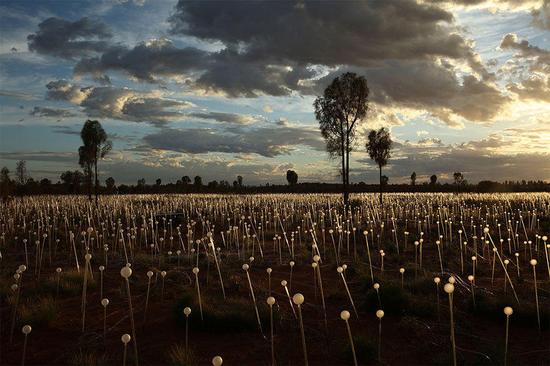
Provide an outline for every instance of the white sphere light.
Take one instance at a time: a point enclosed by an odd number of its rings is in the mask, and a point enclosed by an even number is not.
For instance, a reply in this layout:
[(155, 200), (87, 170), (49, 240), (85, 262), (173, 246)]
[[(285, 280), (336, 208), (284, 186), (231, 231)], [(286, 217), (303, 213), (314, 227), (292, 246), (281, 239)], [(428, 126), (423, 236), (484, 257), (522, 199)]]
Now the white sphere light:
[(274, 297), (270, 296), (271, 297), (268, 297), (266, 301), (268, 305), (272, 306), (273, 305), (274, 305), (276, 301)]
[(126, 266), (124, 266), (120, 271), (120, 273), (122, 277), (127, 279), (132, 275), (132, 271), (130, 267)]
[(376, 311), (376, 315), (379, 319), (383, 318), (384, 315), (384, 311), (382, 310), (378, 310)]
[(186, 316), (189, 316), (190, 315), (192, 311), (190, 307), (185, 307), (183, 311)]
[(504, 308), (504, 314), (508, 316), (512, 315), (513, 313), (513, 308), (508, 306)]
[(444, 291), (449, 294), (453, 293), (455, 288), (453, 284), (451, 283), (446, 283), (444, 287)]
[(340, 314), (341, 319), (345, 321), (347, 321), (350, 317), (350, 312), (346, 310), (343, 310)]
[(219, 356), (215, 356), (212, 360), (212, 365), (215, 366), (221, 366), (223, 363), (223, 359)]
[(305, 300), (304, 296), (300, 293), (296, 293), (293, 297), (292, 299), (294, 303), (294, 304), (299, 305), (303, 304), (304, 300)]
[(22, 333), (26, 335), (30, 334), (32, 330), (32, 327), (29, 325), (24, 325), (22, 328)]
[(131, 336), (130, 335), (126, 333), (127, 334), (123, 334), (121, 338), (122, 343), (126, 344), (130, 342), (131, 338)]

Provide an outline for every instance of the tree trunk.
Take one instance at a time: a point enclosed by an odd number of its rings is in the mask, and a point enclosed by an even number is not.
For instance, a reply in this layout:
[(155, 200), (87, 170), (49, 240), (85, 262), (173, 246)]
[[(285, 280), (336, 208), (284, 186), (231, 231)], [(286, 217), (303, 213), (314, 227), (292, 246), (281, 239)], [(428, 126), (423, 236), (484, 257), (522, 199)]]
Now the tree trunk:
[(347, 212), (349, 205), (349, 154), (350, 156), (349, 147), (349, 133), (347, 133), (346, 138), (346, 145), (345, 149), (346, 161), (346, 168), (345, 172), (346, 176), (346, 180), (345, 195), (346, 193), (345, 202), (346, 209), (345, 211), (345, 215), (347, 218)]
[(95, 183), (95, 199), (96, 207), (98, 204), (98, 195), (99, 183), (97, 169), (97, 159), (94, 164)]
[(88, 197), (89, 201), (92, 201), (92, 187), (91, 189), (92, 183), (92, 178), (93, 180), (92, 174), (92, 170), (90, 165), (88, 165), (88, 169), (87, 175), (88, 175), (87, 179)]
[(345, 152), (344, 139), (342, 135), (341, 147), (342, 165), (342, 170), (343, 190), (344, 209), (344, 213), (347, 211), (348, 199), (347, 185), (345, 157)]
[(380, 188), (379, 193), (380, 205), (383, 206), (383, 199), (382, 194), (383, 196), (382, 181), (382, 167), (380, 164), (379, 169), (379, 179), (380, 183), (379, 184)]

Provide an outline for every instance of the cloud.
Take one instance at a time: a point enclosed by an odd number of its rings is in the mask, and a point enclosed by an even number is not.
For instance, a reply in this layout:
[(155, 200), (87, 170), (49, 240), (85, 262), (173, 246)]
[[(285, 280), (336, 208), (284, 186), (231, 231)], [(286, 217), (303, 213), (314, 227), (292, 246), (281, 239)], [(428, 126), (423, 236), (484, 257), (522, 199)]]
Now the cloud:
[[(371, 92), (370, 100), (382, 105), (393, 105), (426, 110), (452, 126), (461, 123), (456, 121), (456, 116), (472, 121), (486, 122), (496, 117), (510, 101), (492, 82), (479, 79), (472, 75), (465, 75), (461, 80), (457, 77), (456, 70), (444, 65), (425, 61), (390, 61), (373, 68), (345, 68), (346, 71), (352, 71), (366, 76)], [(342, 71), (337, 70), (318, 80), (316, 87), (318, 94), (335, 77)]]
[(97, 87), (93, 86), (81, 88), (65, 80), (58, 80), (48, 83), (47, 99), (63, 100), (82, 107), (84, 112), (90, 117), (99, 118), (109, 118), (137, 122), (147, 122), (157, 125), (161, 125), (184, 117), (182, 110), (194, 106), (189, 102), (170, 99), (159, 96), (157, 92), (138, 92), (128, 88), (118, 88), (107, 86)]
[(122, 71), (140, 80), (151, 82), (158, 81), (159, 76), (183, 75), (201, 70), (208, 61), (208, 52), (191, 47), (181, 49), (174, 46), (170, 40), (164, 39), (154, 39), (147, 42), (143, 42), (132, 48), (119, 45), (106, 48), (100, 56), (82, 59), (75, 65), (74, 72), (76, 76), (91, 74), (97, 77), (103, 77), (108, 70)]
[[(521, 136), (521, 144), (529, 144), (531, 140), (525, 135), (529, 133), (529, 129), (523, 129), (519, 131), (507, 131), (502, 135), (494, 134), (485, 139), (452, 145), (445, 145), (437, 139), (422, 139), (418, 143), (404, 142), (396, 142), (394, 154), (386, 169), (386, 173), (393, 182), (407, 182), (413, 169), (419, 176), (429, 177), (432, 173), (441, 176), (451, 176), (454, 171), (461, 171), (467, 180), (474, 183), (486, 179), (499, 181), (524, 179), (525, 178), (546, 180), (550, 179), (550, 154), (543, 150), (535, 151), (525, 147), (503, 150), (501, 148)], [(377, 181), (377, 169), (370, 159), (362, 158), (357, 161), (371, 167), (370, 171), (360, 170), (354, 172), (354, 180)]]
[(324, 149), (324, 144), (317, 130), (288, 125), (275, 125), (277, 126), (245, 128), (240, 126), (228, 127), (222, 130), (207, 128), (194, 128), (180, 129), (166, 128), (144, 137), (144, 141), (149, 149), (166, 150), (192, 154), (202, 154), (212, 152), (225, 153), (248, 154), (252, 153), (271, 158), (280, 155), (287, 155), (301, 145), (318, 150)]
[(536, 27), (547, 30), (550, 30), (550, 0), (544, 0), (543, 5), (539, 8), (533, 10), (532, 13), (533, 19), (533, 23)]
[(505, 35), (501, 42), (500, 47), (502, 49), (513, 49), (519, 51), (514, 57), (521, 58), (528, 66), (529, 64), (532, 71), (538, 71), (550, 73), (550, 51), (530, 44), (527, 40), (519, 40), (516, 34), (510, 33)]
[(433, 56), (445, 56), (453, 58), (470, 58), (471, 49), (464, 39), (444, 25), (453, 23), (453, 15), (437, 7), (406, 0), (387, 0), (362, 2), (304, 1), (300, 3), (304, 6), (297, 7), (295, 2), (225, 2), (179, 1), (171, 18), (172, 33), (195, 37), (205, 40), (219, 40), (229, 47), (241, 45), (247, 58), (280, 64), (291, 61), (301, 65), (316, 64), (336, 66), (344, 64), (363, 66), (371, 64), (373, 60), (423, 58)]
[(80, 57), (89, 54), (99, 52), (105, 49), (108, 44), (107, 40), (112, 37), (112, 35), (106, 25), (100, 21), (84, 17), (77, 21), (73, 22), (60, 18), (52, 17), (45, 20), (38, 25), (39, 29), (36, 33), (32, 34), (27, 37), (29, 50), (37, 53), (69, 59)]
[(550, 101), (550, 51), (533, 45), (525, 40), (519, 40), (516, 34), (509, 33), (503, 38), (500, 45), (500, 49), (511, 49), (519, 51), (513, 56), (517, 62), (511, 61), (503, 68), (503, 72), (510, 72), (519, 77), (520, 81), (508, 83), (507, 89), (516, 94), (521, 100), (531, 100)]
[(519, 83), (510, 83), (507, 87), (510, 91), (516, 94), (520, 99), (525, 100), (530, 100), (550, 102), (550, 75), (546, 76), (538, 74), (534, 74), (528, 78), (523, 80)]
[(72, 112), (68, 110), (64, 109), (58, 109), (54, 108), (44, 107), (35, 106), (31, 112), (30, 111), (30, 115), (34, 116), (43, 117), (59, 118), (72, 117), (76, 115)]
[(240, 124), (242, 125), (251, 124), (259, 120), (254, 116), (242, 114), (222, 112), (205, 111), (203, 112), (194, 112), (187, 114), (188, 117), (204, 119), (209, 120), (213, 120), (219, 122), (225, 122), (235, 124)]

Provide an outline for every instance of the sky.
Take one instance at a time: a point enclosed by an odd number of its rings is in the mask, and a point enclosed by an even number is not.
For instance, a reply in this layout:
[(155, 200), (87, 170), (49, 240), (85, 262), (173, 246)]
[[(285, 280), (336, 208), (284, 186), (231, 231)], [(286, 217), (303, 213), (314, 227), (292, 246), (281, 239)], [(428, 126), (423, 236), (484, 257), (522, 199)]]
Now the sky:
[(102, 181), (112, 176), (117, 183), (134, 183), (141, 178), (152, 184), (159, 177), (165, 183), (199, 175), (206, 181), (244, 179), (244, 184), (285, 184), (287, 169), (296, 170), (300, 182), (338, 182), (338, 159), (332, 161), (326, 151), (313, 111), (313, 101), (335, 77), (349, 70), (366, 77), (370, 91), (368, 116), (359, 123), (357, 143), (352, 154), (350, 172), (352, 182), (377, 183), (378, 170), (365, 151), (366, 133), (374, 128), (389, 127), (394, 143), (392, 157), (384, 172), (392, 183), (406, 182), (414, 170), (420, 183), (436, 173), (440, 182), (451, 181), (453, 173), (460, 170), (468, 181), (493, 180), (550, 180), (550, 0), (488, 0), (272, 1), (93, 0), (17, 1), (0, 0), (0, 165), (14, 171), (17, 160), (26, 160), (29, 174), (36, 179), (45, 177), (57, 182), (62, 171), (78, 169), (79, 130), (87, 119), (99, 120), (111, 138), (114, 150), (98, 165)]

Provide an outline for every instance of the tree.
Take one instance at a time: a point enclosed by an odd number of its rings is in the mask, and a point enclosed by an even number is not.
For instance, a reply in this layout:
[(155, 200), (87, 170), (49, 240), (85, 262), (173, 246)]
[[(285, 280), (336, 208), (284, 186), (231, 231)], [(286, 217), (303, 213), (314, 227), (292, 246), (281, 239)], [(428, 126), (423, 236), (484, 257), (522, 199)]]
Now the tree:
[(159, 178), (155, 181), (157, 182), (155, 182), (157, 187), (161, 186), (162, 182), (161, 178)]
[(112, 150), (112, 143), (108, 139), (107, 134), (101, 125), (99, 121), (93, 120), (87, 120), (84, 125), (81, 131), (81, 138), (83, 142), (83, 155), (86, 159), (86, 163), (93, 167), (95, 179), (95, 193), (96, 205), (98, 202), (99, 187), (98, 166), (98, 161), (106, 156)]
[(138, 189), (143, 190), (145, 188), (146, 182), (145, 178), (142, 178), (137, 180), (137, 185)]
[(416, 178), (417, 178), (416, 172), (412, 171), (414, 172), (412, 173), (410, 178), (411, 180), (411, 185), (414, 186), (415, 186), (416, 182)]
[(191, 183), (191, 180), (189, 176), (183, 176), (181, 180), (181, 181), (183, 185), (187, 185)]
[(82, 173), (80, 171), (76, 170), (74, 171), (67, 171), (63, 172), (60, 176), (60, 178), (62, 182), (65, 186), (68, 193), (77, 193), (79, 189), (81, 183), (84, 177)]
[(22, 185), (26, 184), (28, 179), (28, 175), (26, 166), (26, 162), (25, 160), (21, 160), (17, 162), (16, 167), (16, 179), (18, 184)]
[(88, 146), (84, 145), (79, 147), (78, 154), (79, 152), (79, 164), (82, 168), (84, 172), (84, 177), (85, 177), (88, 195), (89, 200), (92, 201), (92, 192), (91, 192), (93, 169), (93, 150)]
[(321, 133), (326, 143), (326, 148), (331, 158), (341, 157), (341, 170), (343, 186), (343, 194), (345, 210), (347, 210), (349, 199), (349, 159), (355, 139), (355, 131), (357, 124), (363, 120), (366, 115), (368, 108), (368, 99), (369, 91), (366, 79), (353, 73), (348, 72), (336, 77), (324, 91), (324, 95), (315, 99), (314, 106), (316, 119), (318, 120)]
[(202, 186), (202, 178), (199, 176), (195, 176), (194, 179), (194, 184), (197, 188), (198, 187)]
[(381, 185), (383, 186), (387, 186), (389, 182), (389, 178), (385, 175), (384, 174), (381, 178)]
[(464, 177), (462, 173), (460, 172), (455, 172), (453, 175), (454, 179), (454, 183), (457, 189), (457, 194), (460, 190), (460, 186), (464, 184)]
[(105, 180), (106, 187), (108, 191), (109, 192), (113, 192), (115, 189), (115, 179), (112, 177), (110, 177)]
[(52, 184), (52, 181), (50, 179), (46, 178), (42, 178), (39, 183), (42, 186), (48, 186)]
[(3, 184), (8, 184), (10, 181), (9, 173), (10, 173), (8, 168), (7, 167), (3, 167), (0, 172), (0, 184), (5, 185)]
[(243, 177), (239, 175), (237, 177), (238, 186), (241, 187), (243, 186)]
[(0, 194), (2, 198), (3, 199), (7, 199), (11, 192), (11, 188), (12, 184), (9, 174), (9, 170), (7, 167), (3, 167), (0, 172)]
[(430, 176), (430, 183), (431, 185), (435, 185), (437, 182), (437, 176), (434, 174)]
[(296, 172), (292, 170), (287, 170), (286, 177), (287, 180), (289, 185), (293, 185), (297, 184), (298, 178), (298, 176)]
[(368, 141), (366, 144), (366, 149), (371, 159), (375, 161), (379, 168), (380, 186), (380, 204), (383, 205), (382, 196), (382, 167), (386, 165), (391, 156), (391, 151), (393, 143), (391, 139), (389, 130), (385, 128), (381, 128), (377, 131), (375, 130), (371, 130), (368, 136)]

